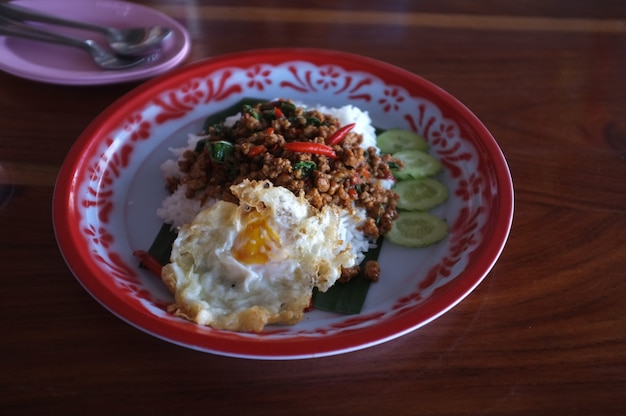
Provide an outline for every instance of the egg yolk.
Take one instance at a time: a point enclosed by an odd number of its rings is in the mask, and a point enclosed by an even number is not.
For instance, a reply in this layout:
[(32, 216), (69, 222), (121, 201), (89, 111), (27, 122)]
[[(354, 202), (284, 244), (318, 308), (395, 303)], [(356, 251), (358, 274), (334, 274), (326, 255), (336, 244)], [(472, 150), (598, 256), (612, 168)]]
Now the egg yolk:
[(256, 211), (254, 211), (246, 215), (246, 223), (235, 239), (232, 249), (233, 257), (242, 263), (247, 264), (264, 264), (271, 260), (277, 260), (281, 258), (281, 244), (280, 237), (271, 227), (268, 223), (268, 218)]

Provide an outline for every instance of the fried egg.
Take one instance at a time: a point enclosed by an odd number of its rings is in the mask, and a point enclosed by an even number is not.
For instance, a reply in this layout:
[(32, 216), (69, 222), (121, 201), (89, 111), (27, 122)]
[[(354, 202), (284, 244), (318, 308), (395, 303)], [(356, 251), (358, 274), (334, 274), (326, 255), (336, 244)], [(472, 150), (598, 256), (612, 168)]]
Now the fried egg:
[(286, 188), (274, 186), (268, 181), (246, 181), (231, 187), (231, 191), (239, 200), (239, 204), (221, 201), (199, 212), (192, 222), (181, 227), (172, 248), (170, 263), (163, 268), (162, 279), (175, 298), (175, 303), (171, 308), (174, 313), (199, 324), (232, 331), (261, 332), (265, 325), (274, 323), (295, 324), (303, 318), (304, 311), (310, 304), (313, 287), (325, 292), (341, 276), (341, 268), (354, 266), (356, 257), (348, 242), (341, 238), (341, 216), (347, 213), (336, 206), (329, 206), (320, 211), (311, 206), (305, 198), (296, 196)]

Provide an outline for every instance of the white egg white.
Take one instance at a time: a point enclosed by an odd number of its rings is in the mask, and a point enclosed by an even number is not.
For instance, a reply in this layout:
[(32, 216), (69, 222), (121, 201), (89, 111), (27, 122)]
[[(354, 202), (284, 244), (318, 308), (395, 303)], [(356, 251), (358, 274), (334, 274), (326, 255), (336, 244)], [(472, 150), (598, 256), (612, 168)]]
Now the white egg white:
[(269, 181), (246, 181), (231, 188), (233, 194), (239, 198), (239, 204), (220, 201), (199, 213), (192, 222), (180, 227), (178, 237), (172, 246), (171, 263), (163, 268), (162, 279), (175, 297), (174, 313), (197, 323), (219, 329), (252, 332), (259, 332), (269, 323), (295, 324), (303, 318), (305, 308), (309, 306), (313, 287), (326, 291), (341, 276), (341, 268), (355, 265), (355, 256), (348, 243), (340, 239), (340, 216), (346, 213), (337, 207), (326, 207), (319, 212), (302, 197), (298, 197), (285, 188), (273, 186)]

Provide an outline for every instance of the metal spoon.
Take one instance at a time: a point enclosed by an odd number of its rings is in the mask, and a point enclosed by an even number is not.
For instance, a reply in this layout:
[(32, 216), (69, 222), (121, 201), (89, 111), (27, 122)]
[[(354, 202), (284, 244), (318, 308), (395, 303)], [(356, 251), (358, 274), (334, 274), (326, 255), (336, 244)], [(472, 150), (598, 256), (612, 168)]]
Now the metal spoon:
[(143, 56), (152, 54), (161, 47), (164, 40), (170, 36), (172, 32), (169, 28), (158, 26), (140, 28), (118, 29), (106, 26), (66, 19), (34, 11), (7, 3), (0, 2), (0, 15), (23, 21), (37, 21), (92, 31), (100, 32), (104, 34), (112, 50), (119, 55), (136, 56)]
[(0, 34), (19, 37), (62, 45), (76, 47), (86, 51), (91, 55), (95, 63), (103, 69), (112, 70), (127, 69), (142, 64), (156, 60), (159, 55), (158, 51), (149, 56), (139, 57), (128, 57), (116, 56), (108, 52), (98, 45), (95, 41), (78, 39), (35, 28), (22, 23), (12, 21), (0, 16)]

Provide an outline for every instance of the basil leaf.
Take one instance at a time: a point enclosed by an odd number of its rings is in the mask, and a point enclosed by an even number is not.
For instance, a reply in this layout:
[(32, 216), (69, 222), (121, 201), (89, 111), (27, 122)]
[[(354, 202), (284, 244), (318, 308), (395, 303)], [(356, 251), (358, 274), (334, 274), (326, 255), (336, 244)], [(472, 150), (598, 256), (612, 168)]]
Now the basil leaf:
[(215, 125), (223, 122), (227, 117), (232, 116), (242, 111), (243, 106), (246, 105), (253, 106), (259, 103), (267, 101), (266, 99), (256, 98), (244, 98), (232, 105), (222, 110), (211, 115), (206, 118), (203, 124), (203, 130), (205, 134), (208, 130), (208, 128)]
[(307, 126), (308, 125), (312, 125), (318, 127), (322, 125), (321, 121), (316, 117), (315, 117), (309, 116), (311, 117), (306, 117)]
[(301, 174), (303, 178), (304, 177), (308, 176), (311, 172), (317, 168), (317, 164), (315, 162), (311, 161), (299, 161), (293, 165), (293, 168), (297, 170), (301, 170)]
[(232, 143), (225, 141), (217, 141), (211, 143), (211, 148), (210, 155), (212, 159), (222, 164), (226, 158), (234, 152), (234, 147)]

